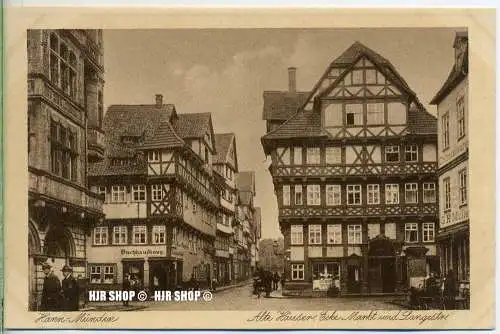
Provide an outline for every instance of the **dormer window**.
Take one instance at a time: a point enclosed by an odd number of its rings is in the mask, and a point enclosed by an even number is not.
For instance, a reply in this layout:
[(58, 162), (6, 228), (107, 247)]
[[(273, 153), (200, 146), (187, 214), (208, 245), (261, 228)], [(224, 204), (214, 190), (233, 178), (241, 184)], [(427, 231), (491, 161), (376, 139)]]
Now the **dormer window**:
[(158, 151), (149, 151), (148, 154), (148, 162), (159, 162), (160, 160), (160, 155)]

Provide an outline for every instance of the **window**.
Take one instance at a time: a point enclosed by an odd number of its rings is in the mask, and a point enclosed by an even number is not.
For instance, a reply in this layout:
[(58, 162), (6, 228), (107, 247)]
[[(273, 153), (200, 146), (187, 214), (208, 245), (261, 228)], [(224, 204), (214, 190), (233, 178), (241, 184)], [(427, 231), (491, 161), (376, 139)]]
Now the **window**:
[(77, 134), (69, 128), (63, 126), (54, 120), (51, 120), (50, 131), (51, 168), (52, 173), (66, 179), (73, 181), (77, 180), (78, 151), (77, 142)]
[(463, 169), (459, 171), (459, 182), (460, 200), (460, 204), (466, 204), (467, 202), (467, 173), (466, 169)]
[(377, 184), (368, 184), (367, 187), (367, 204), (370, 205), (380, 204), (380, 192), (379, 185)]
[(386, 184), (385, 187), (385, 200), (386, 204), (399, 204), (399, 185), (397, 184)]
[(325, 156), (326, 160), (326, 164), (340, 164), (341, 162), (341, 148), (339, 147), (326, 147)]
[(406, 183), (405, 186), (405, 202), (408, 203), (417, 203), (418, 201), (418, 184), (416, 183)]
[(307, 164), (320, 164), (320, 148), (316, 147), (311, 147), (307, 148)]
[(153, 228), (152, 233), (153, 231), (153, 244), (165, 244), (166, 236), (166, 229), (164, 225), (154, 225)]
[(146, 244), (147, 240), (146, 235), (147, 231), (146, 226), (142, 225), (140, 226), (133, 226), (133, 243), (136, 244)]
[(435, 203), (436, 199), (436, 194), (435, 183), (424, 183), (423, 186), (423, 202), (426, 203)]
[(382, 103), (367, 103), (367, 124), (369, 125), (373, 125), (384, 124), (384, 104)]
[(405, 148), (405, 161), (410, 162), (414, 162), (418, 161), (418, 149), (417, 145), (407, 145)]
[(159, 201), (163, 200), (166, 196), (165, 186), (166, 187), (168, 191), (169, 185), (158, 184), (154, 184), (152, 185), (151, 186), (151, 191), (152, 201)]
[(332, 206), (335, 205), (340, 205), (341, 203), (341, 186), (339, 185), (326, 185), (326, 205)]
[(347, 204), (350, 205), (360, 205), (361, 203), (361, 185), (347, 185)]
[(320, 205), (320, 185), (307, 185), (307, 205)]
[(290, 204), (290, 185), (283, 185), (283, 205), (285, 206), (289, 206)]
[(330, 244), (341, 244), (342, 242), (341, 224), (330, 224), (328, 225), (327, 226), (327, 243)]
[(127, 243), (127, 226), (114, 226), (113, 229), (113, 244), (118, 245), (128, 244)]
[(301, 225), (291, 225), (291, 244), (294, 245), (299, 245), (303, 244), (303, 226)]
[(442, 139), (442, 143), (443, 149), (445, 149), (449, 147), (449, 142), (450, 144), (449, 138), (449, 115), (447, 111), (442, 117), (441, 121)]
[(115, 280), (116, 274), (115, 265), (110, 265), (90, 264), (90, 282), (100, 284), (113, 284)]
[(309, 225), (309, 244), (320, 244), (322, 243), (321, 236), (321, 225)]
[(295, 205), (303, 205), (302, 187), (302, 185), (295, 185), (294, 189), (295, 189), (294, 197), (295, 199)]
[(435, 237), (435, 224), (433, 223), (423, 223), (422, 228), (422, 241), (425, 242), (433, 242)]
[(399, 162), (400, 159), (399, 154), (399, 146), (386, 146), (385, 149), (385, 158), (386, 162)]
[(292, 264), (291, 267), (291, 276), (292, 280), (303, 280), (304, 278), (304, 264)]
[(361, 104), (347, 104), (345, 105), (346, 113), (346, 125), (362, 125), (363, 123), (363, 105)]
[(98, 186), (96, 189), (96, 193), (100, 195), (101, 196), (102, 196), (104, 202), (106, 202), (106, 187), (104, 186)]
[(108, 227), (106, 226), (103, 226), (99, 227), (95, 227), (94, 232), (94, 245), (107, 245), (108, 243)]
[(67, 45), (62, 40), (61, 42), (56, 34), (51, 34), (50, 39), (50, 55), (49, 59), (50, 75), (50, 80), (52, 84), (62, 89), (65, 93), (73, 98), (76, 98), (77, 86), (77, 59), (75, 53), (69, 49)]
[(348, 244), (361, 244), (362, 242), (362, 238), (361, 225), (348, 225)]
[(93, 283), (101, 283), (102, 281), (102, 267), (98, 265), (91, 265), (90, 268), (90, 282)]
[(444, 209), (447, 210), (451, 209), (451, 197), (450, 178), (448, 177), (444, 179), (443, 180), (444, 198)]
[(125, 186), (123, 185), (115, 185), (117, 186), (112, 186), (111, 191), (111, 202), (116, 203), (121, 203), (126, 201), (125, 198)]
[(458, 99), (457, 104), (457, 132), (458, 130), (457, 137), (459, 139), (466, 135), (465, 120), (465, 111), (464, 98), (463, 96)]
[(149, 151), (148, 154), (148, 162), (159, 162), (160, 160), (160, 155), (158, 151)]
[(405, 242), (413, 243), (418, 242), (418, 227), (417, 223), (406, 223), (405, 226)]
[(146, 199), (146, 186), (144, 185), (133, 185), (132, 188), (132, 200), (136, 202), (141, 201), (145, 201)]
[(279, 147), (277, 150), (278, 159), (279, 159), (282, 161), (283, 165), (290, 165), (290, 149), (288, 148)]
[(294, 165), (302, 165), (302, 147), (294, 147)]

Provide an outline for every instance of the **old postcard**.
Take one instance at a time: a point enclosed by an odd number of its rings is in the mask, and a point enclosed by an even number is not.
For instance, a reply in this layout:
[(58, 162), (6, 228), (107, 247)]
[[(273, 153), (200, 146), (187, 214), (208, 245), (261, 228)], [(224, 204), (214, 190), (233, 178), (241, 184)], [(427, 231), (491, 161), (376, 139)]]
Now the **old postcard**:
[(304, 329), (482, 329), (494, 327), (494, 258), (495, 10), (449, 10), (173, 9), (8, 8), (6, 12), (5, 133), (5, 323), (7, 328), (186, 329)]

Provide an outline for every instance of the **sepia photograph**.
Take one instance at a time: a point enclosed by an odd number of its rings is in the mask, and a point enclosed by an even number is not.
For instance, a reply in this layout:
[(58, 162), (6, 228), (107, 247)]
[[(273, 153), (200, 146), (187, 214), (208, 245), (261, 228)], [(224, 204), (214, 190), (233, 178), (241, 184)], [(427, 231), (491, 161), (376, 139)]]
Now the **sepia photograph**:
[[(479, 226), (486, 217), (493, 217), (494, 207), (485, 207), (485, 216), (471, 225), (481, 192), (473, 198), (469, 154), (481, 165), (481, 145), (468, 147), (473, 133), (470, 74), (474, 76), (470, 45), (476, 42), (468, 24), (395, 27), (227, 27), (109, 28), (99, 24), (73, 27), (66, 25), (45, 27), (31, 26), (24, 30), (25, 94), (26, 118), (17, 136), (26, 138), (26, 145), (15, 150), (25, 158), (26, 189), (23, 195), (27, 227), (5, 237), (18, 239), (25, 251), (16, 255), (16, 277), (27, 283), (15, 288), (28, 297), (14, 308), (24, 310), (36, 326), (119, 326), (120, 321), (155, 314), (157, 326), (163, 317), (182, 317), (187, 322), (199, 312), (241, 311), (243, 326), (315, 326), (335, 328), (341, 322), (366, 321), (367, 328), (380, 328), (374, 321), (400, 322), (389, 326), (435, 326), (456, 328), (461, 312), (472, 312), (471, 300), (495, 281), (470, 268), (482, 261), (472, 247), (481, 247), (481, 238), (474, 237), (468, 226)], [(484, 109), (492, 120), (495, 111)], [(482, 245), (491, 248), (489, 236)], [(494, 268), (484, 267), (493, 276)]]

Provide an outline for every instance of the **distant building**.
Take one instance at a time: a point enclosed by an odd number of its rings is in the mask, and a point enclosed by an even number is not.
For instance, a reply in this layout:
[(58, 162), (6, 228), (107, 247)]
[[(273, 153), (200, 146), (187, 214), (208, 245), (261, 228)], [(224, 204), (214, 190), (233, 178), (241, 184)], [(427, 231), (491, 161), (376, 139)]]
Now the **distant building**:
[(236, 205), (238, 199), (235, 179), (238, 172), (238, 163), (236, 145), (236, 139), (233, 133), (215, 134), (216, 151), (216, 155), (214, 155), (213, 162), (215, 173), (219, 174), (222, 179), (222, 186), (220, 190), (220, 210), (218, 219), (215, 246), (215, 276), (219, 285), (226, 285), (234, 279), (233, 275), (234, 271), (233, 266), (233, 261), (235, 254), (233, 242), (233, 229), (237, 212)]
[(303, 103), (299, 94), (295, 93), (296, 71), (292, 69), (289, 76), (291, 90), (284, 92), (264, 92), (264, 116), (269, 132), (262, 137), (263, 151), (273, 159), (269, 169), (272, 176), (279, 209), (279, 224), (284, 237), (286, 282), (285, 289), (287, 293), (309, 293), (313, 290), (326, 290), (335, 284), (343, 295), (356, 294), (394, 293), (421, 284), (430, 270), (439, 271), (435, 240), (437, 224), (437, 139), (436, 118), (426, 111), (415, 94), (389, 61), (357, 41), (330, 64)]
[(130, 273), (138, 277), (146, 289), (172, 289), (194, 278), (201, 287), (208, 286), (212, 276), (215, 251), (214, 244), (216, 236), (216, 220), (219, 210), (219, 200), (213, 172), (212, 159), (216, 152), (211, 113), (178, 114), (174, 105), (163, 103), (162, 95), (156, 95), (156, 103), (139, 105), (111, 105), (104, 116), (104, 128), (106, 132), (106, 157), (102, 162), (91, 164), (89, 182), (95, 191), (100, 193), (105, 198), (104, 211), (106, 215), (105, 221), (94, 228), (91, 235), (92, 245), (87, 252), (91, 288), (114, 289), (121, 286), (125, 274)]
[(259, 243), (259, 257), (260, 261), (259, 266), (260, 268), (274, 272), (278, 272), (281, 276), (284, 271), (284, 240), (281, 238), (277, 239), (262, 239)]
[(55, 274), (62, 278), (61, 268), (67, 264), (73, 267), (75, 278), (87, 276), (87, 265), (86, 246), (91, 228), (103, 217), (102, 202), (98, 194), (91, 192), (87, 186), (87, 162), (102, 160), (104, 148), (102, 124), (103, 110), (103, 47), (102, 30), (28, 30), (27, 37), (28, 79), (28, 162), (29, 184), (28, 193), (29, 235), (28, 240), (30, 309), (35, 310), (39, 305), (43, 282), (42, 263), (47, 262), (52, 266)]
[(441, 258), (441, 268), (443, 273), (447, 273), (451, 268), (455, 273), (459, 281), (469, 281), (470, 257), (470, 250), (468, 196), (469, 192), (468, 181), (468, 125), (469, 111), (468, 88), (468, 32), (458, 32), (453, 45), (455, 52), (455, 62), (446, 81), (430, 103), (437, 105), (438, 113), (438, 151), (440, 214), (438, 237), (438, 242)]

